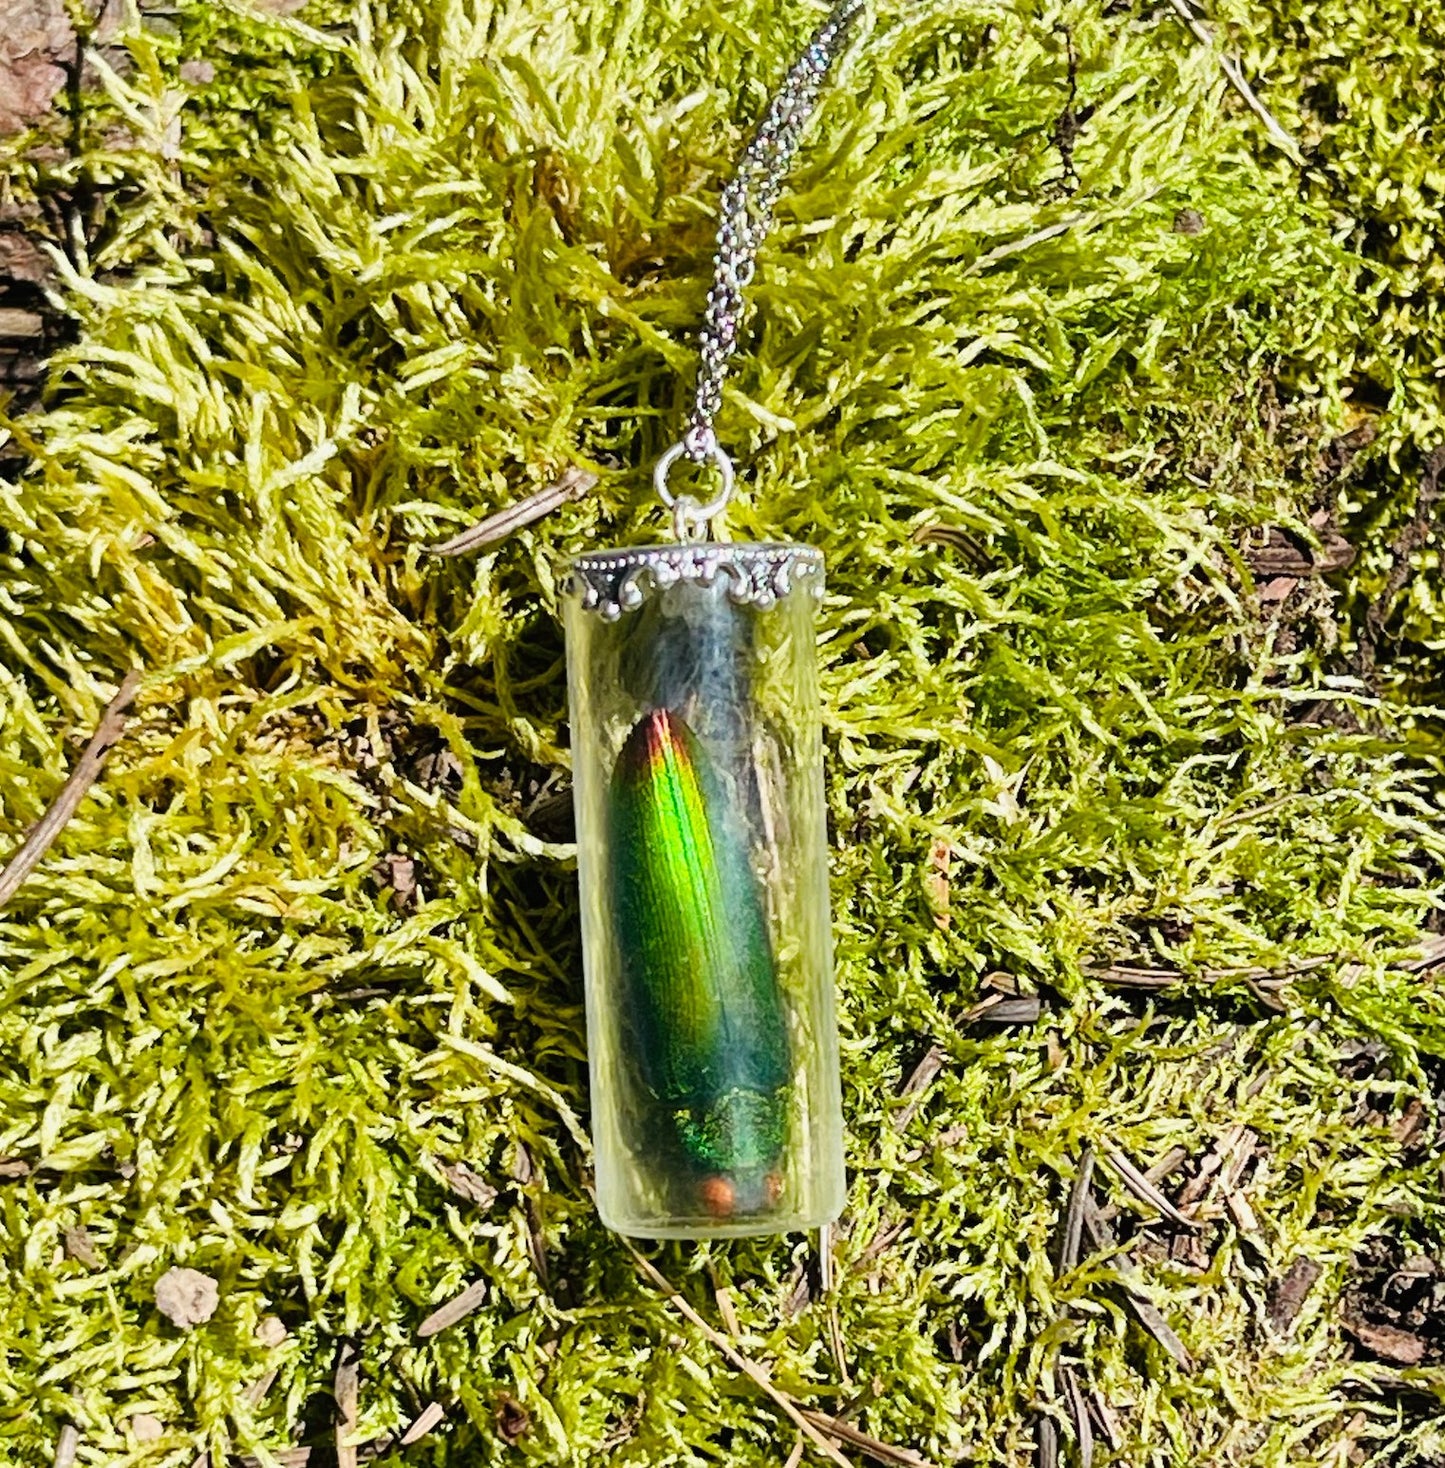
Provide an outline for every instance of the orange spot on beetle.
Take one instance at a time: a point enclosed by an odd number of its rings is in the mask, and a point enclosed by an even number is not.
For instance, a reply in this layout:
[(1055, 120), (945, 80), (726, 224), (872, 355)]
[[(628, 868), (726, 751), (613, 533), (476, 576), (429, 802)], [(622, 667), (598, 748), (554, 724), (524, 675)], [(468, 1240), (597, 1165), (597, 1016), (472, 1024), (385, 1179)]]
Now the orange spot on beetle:
[(771, 1172), (766, 1175), (764, 1182), (766, 1197), (769, 1204), (774, 1205), (781, 1200), (784, 1190), (784, 1181), (780, 1173)]
[(720, 1176), (711, 1176), (701, 1182), (698, 1190), (700, 1199), (703, 1205), (712, 1216), (722, 1218), (730, 1216), (735, 1205), (735, 1192), (730, 1180)]

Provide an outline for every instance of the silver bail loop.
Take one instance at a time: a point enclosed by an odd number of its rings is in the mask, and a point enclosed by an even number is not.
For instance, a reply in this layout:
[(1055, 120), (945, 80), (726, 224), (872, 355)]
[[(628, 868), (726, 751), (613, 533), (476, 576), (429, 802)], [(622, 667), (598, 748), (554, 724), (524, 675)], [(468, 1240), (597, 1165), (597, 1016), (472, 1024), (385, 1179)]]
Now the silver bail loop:
[[(734, 492), (735, 472), (731, 459), (718, 444), (710, 429), (704, 429), (705, 438), (699, 436), (700, 457), (688, 441), (696, 431), (669, 448), (658, 461), (654, 471), (654, 487), (663, 504), (671, 510), (674, 535), (680, 541), (707, 539), (711, 531), (711, 522), (725, 510)], [(684, 455), (714, 465), (720, 477), (720, 486), (716, 495), (703, 503), (688, 494), (676, 495), (668, 487), (668, 476), (675, 463)]]

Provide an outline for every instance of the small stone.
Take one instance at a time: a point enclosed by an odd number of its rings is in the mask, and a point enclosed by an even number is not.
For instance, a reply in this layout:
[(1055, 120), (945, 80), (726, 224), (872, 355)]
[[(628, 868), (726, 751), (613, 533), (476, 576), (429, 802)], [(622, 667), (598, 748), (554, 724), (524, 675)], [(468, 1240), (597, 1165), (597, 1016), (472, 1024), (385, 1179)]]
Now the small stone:
[(260, 1344), (267, 1347), (274, 1347), (279, 1345), (287, 1338), (289, 1333), (284, 1323), (276, 1315), (267, 1315), (261, 1319), (256, 1328), (255, 1335)]
[(1171, 230), (1178, 235), (1198, 236), (1204, 232), (1206, 225), (1204, 217), (1198, 210), (1186, 207), (1179, 210), (1174, 217)]
[(163, 1422), (151, 1413), (139, 1413), (130, 1419), (130, 1427), (137, 1441), (143, 1443), (155, 1442), (163, 1435), (165, 1430)]
[(207, 85), (215, 79), (215, 67), (211, 62), (203, 60), (188, 60), (179, 67), (179, 74), (181, 79), (194, 85)]
[(173, 1268), (160, 1277), (155, 1286), (156, 1307), (177, 1327), (188, 1330), (206, 1322), (214, 1315), (219, 1303), (219, 1291), (216, 1281), (207, 1274), (188, 1268)]

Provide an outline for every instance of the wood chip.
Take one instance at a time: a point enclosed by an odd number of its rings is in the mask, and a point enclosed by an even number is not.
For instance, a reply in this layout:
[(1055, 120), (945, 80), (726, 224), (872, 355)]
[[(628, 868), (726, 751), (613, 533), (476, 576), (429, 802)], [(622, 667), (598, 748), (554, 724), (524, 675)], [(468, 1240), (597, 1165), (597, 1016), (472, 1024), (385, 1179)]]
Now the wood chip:
[(30, 1174), (31, 1168), (29, 1163), (19, 1158), (5, 1158), (0, 1160), (0, 1180), (13, 1180), (26, 1177)]
[[(1180, 1339), (1145, 1292), (1129, 1254), (1115, 1255), (1114, 1266), (1124, 1301), (1138, 1322), (1185, 1371), (1193, 1372), (1195, 1363)], [(1084, 1214), (1084, 1229), (1096, 1248), (1102, 1250), (1114, 1249), (1116, 1241), (1112, 1229), (1096, 1208), (1087, 1205)]]
[(1227, 1194), (1225, 1200), (1228, 1209), (1241, 1233), (1253, 1235), (1259, 1232), (1258, 1221), (1246, 1196), (1242, 1191), (1234, 1190)]
[(850, 1272), (855, 1272), (874, 1260), (894, 1244), (908, 1229), (908, 1219), (904, 1218), (882, 1226), (875, 1232), (865, 1247), (848, 1265)]
[(431, 1313), (418, 1328), (418, 1338), (427, 1339), (458, 1323), (476, 1310), (486, 1300), (488, 1289), (485, 1281), (479, 1280), (474, 1282), (454, 1298)]
[(1338, 962), (1336, 956), (1318, 955), (1281, 969), (1251, 967), (1205, 970), (1195, 974), (1187, 974), (1178, 969), (1129, 965), (1112, 965), (1085, 968), (1088, 976), (1109, 986), (1145, 990), (1164, 990), (1189, 982), (1205, 984), (1243, 983), (1265, 990), (1270, 986), (1281, 986), (1290, 979)]
[(1142, 1201), (1155, 1209), (1171, 1222), (1183, 1227), (1193, 1229), (1201, 1227), (1199, 1223), (1183, 1214), (1118, 1148), (1105, 1144), (1102, 1149), (1105, 1159), (1131, 1192)]
[(1163, 1315), (1138, 1285), (1125, 1281), (1125, 1296), (1140, 1323), (1185, 1372), (1191, 1372), (1196, 1368), (1192, 1357)]
[(1001, 998), (976, 1018), (988, 1023), (999, 1025), (1026, 1025), (1036, 1022), (1040, 1017), (1042, 1010), (1041, 996), (1035, 994), (1009, 998)]
[(1341, 1321), (1345, 1329), (1363, 1346), (1373, 1354), (1388, 1362), (1406, 1366), (1418, 1365), (1426, 1352), (1426, 1342), (1415, 1334), (1395, 1327), (1346, 1317)]
[(4, 906), (16, 892), (78, 809), (85, 795), (98, 778), (113, 747), (124, 731), (129, 707), (140, 684), (141, 672), (133, 668), (125, 677), (104, 712), (98, 726), (71, 774), (51, 805), (0, 874), (0, 907)]
[(932, 1045), (904, 1082), (898, 1093), (900, 1097), (913, 1096), (926, 1089), (946, 1064), (947, 1056), (941, 1047)]
[(1411, 972), (1422, 972), (1445, 964), (1445, 934), (1428, 934), (1421, 939), (1419, 955), (1399, 965), (1402, 969)]
[(278, 1368), (272, 1368), (250, 1383), (242, 1393), (243, 1400), (253, 1407), (258, 1406), (263, 1402), (273, 1386), (279, 1374)]
[(1188, 1161), (1191, 1154), (1186, 1147), (1176, 1146), (1168, 1151), (1164, 1156), (1145, 1170), (1144, 1175), (1151, 1183), (1158, 1184), (1168, 1178)]
[(399, 1446), (409, 1446), (427, 1436), (445, 1418), (446, 1408), (439, 1402), (433, 1401), (416, 1417), (399, 1440)]
[(148, 1444), (156, 1441), (164, 1435), (165, 1427), (160, 1418), (151, 1413), (141, 1412), (129, 1418), (129, 1427), (138, 1442)]
[(359, 1413), (360, 1369), (359, 1351), (353, 1343), (345, 1342), (339, 1351), (334, 1381), (334, 1393), (337, 1415), (334, 1432), (337, 1468), (357, 1468), (358, 1460), (356, 1445), (350, 1440), (356, 1429)]
[(527, 1252), (538, 1280), (544, 1289), (550, 1291), (551, 1285), (545, 1238), (539, 1209), (535, 1198), (528, 1193), (523, 1199), (524, 1213), (527, 1224)]
[(101, 1262), (92, 1237), (84, 1224), (65, 1230), (63, 1237), (65, 1254), (70, 1258), (91, 1268), (98, 1268)]
[(1269, 527), (1263, 543), (1246, 546), (1242, 555), (1256, 579), (1282, 580), (1287, 583), (1340, 570), (1350, 565), (1356, 556), (1355, 548), (1337, 532), (1327, 527), (1317, 527), (1321, 544), (1319, 548), (1311, 547), (1303, 537), (1278, 527)]
[(446, 1163), (433, 1159), (436, 1171), (451, 1191), (474, 1204), (483, 1211), (490, 1209), (498, 1196), (498, 1190), (464, 1162)]
[(710, 1260), (706, 1266), (720, 1317), (728, 1334), (736, 1340), (741, 1334), (741, 1328), (735, 1312), (730, 1289), (720, 1283), (714, 1266)]
[(1237, 1189), (1249, 1164), (1257, 1151), (1259, 1143), (1258, 1135), (1246, 1126), (1238, 1126), (1220, 1171), (1220, 1184), (1223, 1191), (1232, 1192)]
[(1323, 1266), (1307, 1256), (1300, 1256), (1294, 1260), (1287, 1272), (1271, 1292), (1268, 1307), (1268, 1317), (1273, 1328), (1280, 1333), (1287, 1332), (1297, 1317), (1309, 1293), (1323, 1272)]
[(1413, 1142), (1425, 1125), (1426, 1119), (1426, 1110), (1419, 1098), (1411, 1098), (1400, 1115), (1390, 1127), (1390, 1133), (1393, 1140), (1402, 1147), (1407, 1147)]
[(553, 483), (485, 519), (449, 540), (427, 548), (432, 555), (450, 557), (482, 550), (499, 543), (521, 529), (570, 502), (579, 500), (598, 483), (598, 475), (572, 466)]
[[(1214, 1142), (1204, 1156), (1195, 1175), (1179, 1194), (1179, 1208), (1188, 1208), (1199, 1202), (1207, 1192), (1215, 1175), (1220, 1174), (1241, 1146), (1246, 1135), (1253, 1136), (1247, 1127), (1240, 1125), (1227, 1128)], [(1248, 1152), (1254, 1152), (1251, 1144)]]
[(61, 1428), (57, 1438), (54, 1460), (54, 1468), (72, 1468), (77, 1454), (80, 1441), (79, 1431), (73, 1424), (65, 1423)]
[(0, 338), (11, 340), (33, 339), (43, 335), (45, 326), (44, 317), (37, 312), (12, 308), (0, 308)]

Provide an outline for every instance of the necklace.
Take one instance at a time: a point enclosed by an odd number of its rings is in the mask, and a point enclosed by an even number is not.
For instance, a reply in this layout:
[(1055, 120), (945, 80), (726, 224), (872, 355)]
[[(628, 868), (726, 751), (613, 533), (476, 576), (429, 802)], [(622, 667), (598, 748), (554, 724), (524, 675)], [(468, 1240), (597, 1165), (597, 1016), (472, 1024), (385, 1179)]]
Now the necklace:
[[(618, 1232), (645, 1237), (704, 1237), (817, 1227), (835, 1218), (843, 1206), (844, 1178), (814, 619), (823, 588), (822, 554), (803, 544), (720, 543), (710, 537), (734, 492), (736, 473), (713, 428), (760, 247), (823, 82), (863, 9), (862, 0), (839, 0), (775, 93), (721, 197), (714, 280), (707, 298), (693, 404), (683, 436), (656, 463), (653, 484), (672, 517), (673, 543), (588, 553), (573, 559), (564, 589), (597, 1198), (603, 1221)], [(715, 471), (718, 489), (705, 501), (669, 488), (670, 473), (682, 458)]]

